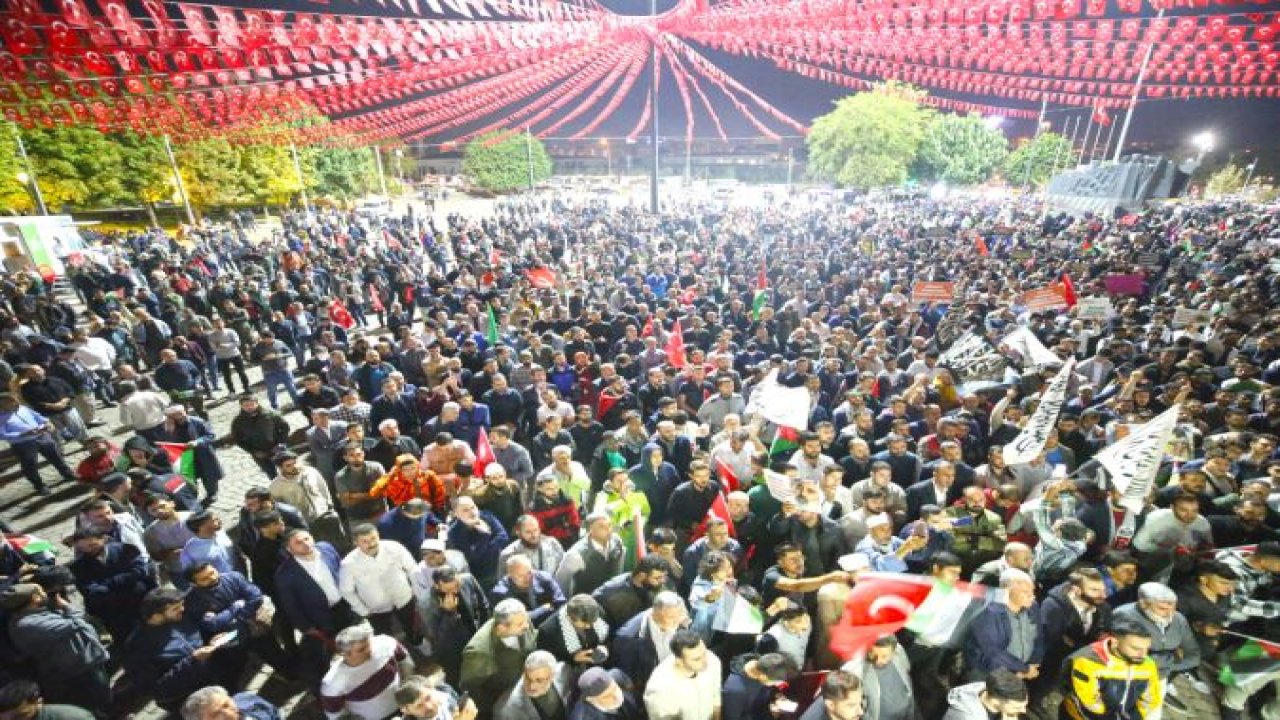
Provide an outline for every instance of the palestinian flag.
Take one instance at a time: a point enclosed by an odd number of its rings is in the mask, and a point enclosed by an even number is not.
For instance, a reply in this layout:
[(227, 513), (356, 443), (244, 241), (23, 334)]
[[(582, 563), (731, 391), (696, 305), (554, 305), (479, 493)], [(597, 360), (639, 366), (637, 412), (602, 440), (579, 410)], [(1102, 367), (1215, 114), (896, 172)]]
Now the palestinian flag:
[(752, 304), (752, 317), (755, 321), (759, 319), (762, 311), (768, 302), (768, 281), (763, 261), (763, 259), (757, 275), (756, 286)]
[(1219, 674), (1219, 681), (1225, 686), (1239, 689), (1247, 693), (1251, 693), (1272, 681), (1280, 670), (1280, 644), (1250, 638), (1225, 660)]
[(764, 624), (764, 617), (759, 607), (741, 597), (734, 588), (725, 587), (720, 598), (721, 611), (717, 613), (716, 620), (713, 624), (713, 629), (727, 634), (757, 635), (762, 632)]
[(28, 534), (21, 535), (6, 535), (4, 539), (12, 548), (24, 556), (30, 557), (45, 553), (57, 553), (53, 542)]
[(496, 314), (491, 304), (487, 308), (487, 317), (485, 338), (491, 349), (501, 343), (498, 323)]
[(799, 434), (797, 430), (793, 428), (780, 425), (769, 448), (769, 455), (772, 457), (780, 454), (793, 452), (799, 448)]
[(188, 483), (194, 484), (196, 474), (194, 448), (182, 443), (173, 443), (159, 442), (155, 444), (167, 454), (177, 474), (185, 478)]

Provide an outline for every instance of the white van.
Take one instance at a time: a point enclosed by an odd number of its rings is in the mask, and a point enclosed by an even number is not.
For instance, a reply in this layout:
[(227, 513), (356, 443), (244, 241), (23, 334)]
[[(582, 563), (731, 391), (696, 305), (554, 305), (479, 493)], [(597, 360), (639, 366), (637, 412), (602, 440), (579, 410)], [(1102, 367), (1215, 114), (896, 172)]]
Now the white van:
[(391, 203), (389, 199), (381, 196), (369, 196), (359, 202), (356, 207), (356, 213), (362, 217), (375, 218), (385, 217), (391, 214), (392, 208)]

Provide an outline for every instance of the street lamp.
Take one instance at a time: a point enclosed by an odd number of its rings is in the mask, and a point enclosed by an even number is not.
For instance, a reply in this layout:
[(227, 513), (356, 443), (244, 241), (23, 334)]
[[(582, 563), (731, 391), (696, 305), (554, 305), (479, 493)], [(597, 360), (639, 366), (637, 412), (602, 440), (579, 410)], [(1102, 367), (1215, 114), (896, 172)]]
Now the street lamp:
[(1214, 149), (1216, 139), (1214, 135), (1211, 131), (1205, 131), (1195, 134), (1191, 139), (1192, 144), (1197, 148), (1198, 152), (1197, 162), (1203, 157)]

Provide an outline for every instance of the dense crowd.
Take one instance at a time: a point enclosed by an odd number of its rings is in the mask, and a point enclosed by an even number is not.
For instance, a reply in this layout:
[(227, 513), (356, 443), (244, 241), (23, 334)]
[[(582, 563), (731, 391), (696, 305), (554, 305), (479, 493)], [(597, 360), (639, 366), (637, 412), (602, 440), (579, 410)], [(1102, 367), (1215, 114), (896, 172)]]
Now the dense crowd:
[[(27, 273), (2, 278), (0, 434), (37, 494), (48, 495), (53, 473), (84, 488), (66, 563), (15, 525), (0, 550), (2, 629), (0, 715), (26, 719), (119, 718), (145, 700), (188, 719), (280, 717), (269, 700), (239, 691), (256, 666), (314, 696), (327, 717), (536, 720), (829, 720), (1143, 719), (1215, 712), (1223, 718), (1280, 718), (1280, 541), (1280, 285), (1273, 265), (1280, 232), (1274, 213), (1250, 206), (1178, 206), (1111, 218), (1066, 218), (1012, 200), (734, 208), (681, 204), (659, 215), (541, 196), (504, 201), (488, 219), (362, 218), (333, 211), (289, 215), (272, 238), (251, 243), (245, 223), (101, 238), (70, 275), (75, 301)], [(1097, 459), (1173, 407), (1177, 426), (1160, 438), (1158, 469), (1142, 479)], [(258, 478), (233, 519), (213, 510), (231, 445), (249, 455)], [(998, 361), (990, 378), (949, 352), (962, 337), (986, 342)], [(1060, 375), (1066, 392), (1024, 460), (1008, 464), (1006, 445), (1024, 448)], [(1024, 292), (1056, 287), (1070, 308), (1029, 311)], [(950, 301), (913, 301), (918, 282), (953, 282)], [(208, 420), (211, 405), (238, 405), (229, 427)], [(116, 418), (128, 439), (96, 432)], [(911, 586), (927, 593), (902, 610)]]

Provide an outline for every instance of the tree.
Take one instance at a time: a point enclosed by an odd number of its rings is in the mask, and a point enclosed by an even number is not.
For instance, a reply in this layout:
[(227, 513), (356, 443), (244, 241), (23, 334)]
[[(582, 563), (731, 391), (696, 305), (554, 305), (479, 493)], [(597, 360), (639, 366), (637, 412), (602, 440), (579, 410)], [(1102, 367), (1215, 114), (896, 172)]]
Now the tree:
[(30, 157), (38, 175), (43, 197), (51, 213), (66, 207), (109, 207), (131, 200), (122, 179), (121, 167), (123, 159), (120, 145), (96, 129), (80, 126), (39, 129), (23, 133)]
[(26, 168), (19, 155), (13, 126), (5, 124), (0, 130), (0, 209), (16, 213), (24, 213), (33, 211), (35, 204), (30, 192), (18, 179), (19, 173), (26, 173)]
[(244, 189), (247, 184), (240, 168), (239, 150), (224, 139), (217, 138), (198, 141), (178, 146), (175, 150), (180, 170), (190, 203), (198, 210), (225, 205), (241, 203), (246, 201)]
[(1205, 185), (1205, 197), (1214, 198), (1239, 193), (1244, 187), (1246, 176), (1245, 168), (1232, 164), (1224, 167), (1210, 176)]
[(462, 171), (476, 186), (495, 192), (507, 192), (526, 187), (530, 184), (529, 156), (532, 155), (532, 180), (535, 184), (549, 178), (552, 173), (552, 162), (540, 140), (525, 133), (514, 133), (507, 131), (487, 134), (474, 140), (465, 147)]
[(1005, 163), (1004, 175), (1010, 185), (1021, 186), (1028, 183), (1033, 187), (1043, 186), (1057, 171), (1069, 164), (1067, 159), (1072, 151), (1072, 144), (1065, 136), (1049, 132), (1042, 132), (1033, 139), (1026, 141), (1010, 154)]
[(806, 140), (810, 170), (816, 177), (859, 189), (900, 184), (906, 180), (932, 113), (920, 105), (921, 91), (899, 83), (890, 82), (879, 85), (872, 91), (860, 93), (837, 101), (835, 110), (816, 119)]
[(960, 185), (975, 185), (986, 181), (1001, 167), (1008, 155), (1008, 144), (1002, 132), (989, 126), (977, 115), (938, 114), (934, 116), (926, 128), (916, 159), (916, 165), (922, 178)]
[(344, 202), (354, 200), (369, 193), (376, 185), (376, 169), (372, 155), (367, 148), (312, 147), (304, 149), (299, 148), (308, 190), (319, 196), (327, 197)]
[(263, 144), (253, 144), (242, 147), (239, 154), (239, 173), (245, 181), (245, 196), (257, 204), (268, 205), (286, 205), (290, 198), (302, 190), (302, 183), (294, 164), (290, 148)]
[(159, 223), (155, 213), (155, 203), (173, 199), (175, 194), (174, 179), (162, 138), (128, 132), (111, 135), (110, 139), (120, 147), (122, 160), (120, 168), (121, 179), (126, 193), (145, 205), (151, 225), (158, 227)]

